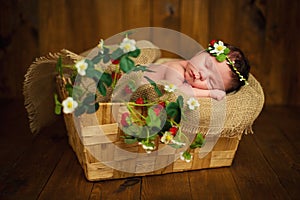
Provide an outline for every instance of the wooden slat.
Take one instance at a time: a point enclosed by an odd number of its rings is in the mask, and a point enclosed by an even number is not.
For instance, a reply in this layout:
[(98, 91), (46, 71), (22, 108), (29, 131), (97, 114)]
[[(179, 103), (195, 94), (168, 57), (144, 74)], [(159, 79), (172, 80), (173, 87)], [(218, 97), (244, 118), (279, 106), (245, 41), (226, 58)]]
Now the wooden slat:
[[(176, 31), (180, 31), (180, 7), (179, 0), (162, 0), (158, 1), (151, 1), (152, 3), (152, 21), (151, 26), (156, 27), (161, 27), (169, 29)], [(155, 37), (154, 40), (158, 43), (157, 45), (164, 43), (168, 43), (171, 48), (167, 49), (162, 49), (162, 57), (178, 57), (178, 56), (174, 50), (179, 50), (180, 48), (180, 44), (178, 40), (178, 36), (175, 34), (171, 34), (173, 35), (164, 35), (166, 36), (160, 35), (159, 37)]]
[(143, 177), (142, 180), (142, 190), (141, 197), (143, 200), (152, 199), (183, 199), (187, 200), (192, 198), (192, 196), (190, 190), (189, 181), (189, 177), (187, 172), (182, 172), (184, 173), (176, 173), (164, 175), (156, 176)]
[[(1, 149), (0, 154), (0, 177), (5, 176), (4, 174), (15, 164), (22, 155), (31, 145), (34, 140), (34, 135), (30, 131), (28, 121), (24, 122), (24, 119), (28, 120), (27, 119), (24, 106), (20, 101), (5, 101), (1, 100), (0, 103), (1, 115), (0, 119), (1, 123), (1, 134), (0, 145)], [(12, 115), (12, 108), (19, 111)]]
[(252, 136), (250, 135), (243, 138), (240, 143), (234, 162), (230, 169), (235, 181), (238, 186), (241, 197), (241, 199), (253, 199), (254, 196), (257, 199), (286, 199), (287, 192), (278, 179), (276, 174), (257, 145)]
[(235, 32), (238, 29), (236, 24), (236, 20), (238, 20), (236, 11), (237, 7), (237, 0), (228, 1), (226, 0), (220, 0), (216, 1), (209, 1), (209, 14), (210, 12), (209, 19), (209, 26), (210, 24), (209, 35), (210, 39), (221, 39), (227, 42), (228, 43), (234, 43), (236, 35)]
[(180, 31), (185, 34), (186, 34), (194, 39), (205, 48), (211, 38), (210, 39), (209, 27), (210, 29), (209, 20), (209, 0), (191, 0), (187, 1), (181, 1), (180, 12)]
[(238, 186), (233, 178), (229, 168), (225, 168), (213, 169), (194, 171), (188, 173), (189, 176), (192, 199), (220, 199), (220, 198), (225, 199), (241, 199), (238, 188)]
[[(300, 130), (299, 126), (294, 126), (291, 124), (296, 124), (294, 120), (296, 119), (300, 120), (299, 115), (294, 115), (294, 119), (291, 119), (294, 113), (292, 112), (288, 112), (292, 114), (290, 115), (278, 107), (274, 116), (274, 112), (268, 112), (268, 110), (257, 120), (255, 128), (257, 133), (253, 137), (259, 148), (260, 148), (271, 167), (273, 171), (277, 174), (278, 179), (289, 195), (292, 199), (296, 199), (300, 196), (299, 185), (300, 181), (299, 166), (300, 161), (299, 134)], [(286, 135), (296, 135), (290, 141), (285, 134), (287, 132), (289, 133)], [(280, 123), (285, 116), (285, 123)]]
[(63, 121), (59, 121), (54, 124), (55, 129), (52, 129), (52, 127), (45, 129), (36, 138), (29, 149), (23, 153), (17, 163), (9, 169), (4, 177), (1, 177), (1, 182), (2, 188), (0, 192), (0, 198), (7, 199), (5, 198), (18, 199), (35, 199), (39, 194), (43, 187), (47, 182), (52, 172), (56, 166), (68, 144), (67, 143), (66, 133), (64, 127)]
[(126, 200), (129, 199), (136, 200), (140, 199), (141, 178), (129, 178), (131, 179), (121, 180), (116, 180), (104, 182), (101, 182), (95, 183), (93, 188), (91, 192), (90, 198), (91, 200), (98, 199), (118, 199), (122, 200), (122, 199)]
[[(277, 128), (281, 133), (283, 133), (291, 145), (292, 146), (299, 151), (300, 143), (300, 126), (296, 124), (298, 124), (300, 120), (300, 107), (291, 107), (278, 106), (274, 107), (267, 107), (264, 111), (265, 115), (269, 117), (267, 117), (259, 118), (259, 122), (261, 122), (261, 124), (257, 124), (258, 127), (266, 121), (264, 120), (270, 120), (273, 126), (275, 123)], [(275, 115), (273, 114), (276, 113)]]
[(142, 27), (150, 27), (151, 19), (151, 1), (149, 0), (145, 0), (133, 1), (123, 0), (122, 12), (124, 17), (122, 19), (122, 25), (124, 30), (132, 29)]
[(80, 200), (84, 199), (88, 199), (90, 195), (90, 191), (91, 191), (93, 187), (93, 183), (89, 182), (85, 179), (83, 171), (74, 153), (71, 148), (68, 148), (63, 155), (57, 166), (53, 172), (47, 183), (39, 196), (39, 199), (58, 199), (62, 200), (66, 199), (67, 200), (71, 198)]

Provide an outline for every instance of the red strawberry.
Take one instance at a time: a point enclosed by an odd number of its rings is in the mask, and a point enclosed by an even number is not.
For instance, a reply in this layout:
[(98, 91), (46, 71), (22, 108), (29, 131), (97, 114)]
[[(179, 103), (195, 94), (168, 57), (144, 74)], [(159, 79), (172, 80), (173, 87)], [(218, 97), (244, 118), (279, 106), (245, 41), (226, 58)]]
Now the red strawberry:
[(112, 64), (116, 64), (115, 65), (119, 64), (120, 60), (111, 60)]
[(159, 106), (160, 105), (165, 108), (166, 107), (166, 103), (163, 101), (164, 102), (159, 102)]
[(136, 99), (135, 103), (138, 104), (144, 104), (144, 99), (141, 97), (140, 97)]
[(212, 40), (211, 40), (209, 44), (212, 46), (218, 41), (214, 39)]
[(124, 112), (121, 116), (121, 125), (125, 127), (129, 126), (128, 121), (127, 123), (127, 119), (130, 115), (127, 111), (125, 114)]
[(170, 131), (172, 135), (175, 136), (178, 130), (178, 128), (176, 127), (172, 127), (169, 129), (169, 133)]
[(121, 73), (112, 72), (111, 75), (112, 79), (114, 79), (119, 80), (121, 77), (122, 76)]

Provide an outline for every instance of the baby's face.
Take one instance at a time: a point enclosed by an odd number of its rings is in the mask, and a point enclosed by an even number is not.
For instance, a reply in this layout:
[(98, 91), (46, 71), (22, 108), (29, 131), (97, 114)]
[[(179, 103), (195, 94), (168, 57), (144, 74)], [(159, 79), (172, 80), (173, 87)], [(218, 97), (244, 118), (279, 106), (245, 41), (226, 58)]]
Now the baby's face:
[(231, 76), (231, 71), (230, 67), (226, 63), (226, 61), (222, 62), (218, 62), (213, 56), (206, 52), (203, 52), (191, 58), (188, 62), (184, 76), (187, 82), (192, 86), (196, 88), (203, 89), (219, 89), (224, 91), (230, 87), (230, 83), (232, 79)]

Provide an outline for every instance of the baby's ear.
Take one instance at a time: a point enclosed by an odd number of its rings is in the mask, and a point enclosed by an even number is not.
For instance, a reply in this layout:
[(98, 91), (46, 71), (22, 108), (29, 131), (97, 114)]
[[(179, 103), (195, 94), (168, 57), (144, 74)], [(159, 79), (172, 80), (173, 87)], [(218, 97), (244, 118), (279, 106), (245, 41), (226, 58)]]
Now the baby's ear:
[(226, 96), (226, 92), (222, 90), (214, 89), (212, 90), (210, 90), (210, 97), (211, 97), (219, 101), (220, 100), (221, 100)]

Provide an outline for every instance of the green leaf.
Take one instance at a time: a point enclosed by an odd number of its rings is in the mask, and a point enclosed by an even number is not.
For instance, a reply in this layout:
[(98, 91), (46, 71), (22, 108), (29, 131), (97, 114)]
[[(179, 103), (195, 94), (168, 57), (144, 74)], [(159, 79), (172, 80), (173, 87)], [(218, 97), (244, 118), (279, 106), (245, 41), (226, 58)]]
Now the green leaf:
[(167, 115), (172, 118), (175, 118), (178, 114), (180, 110), (179, 111), (179, 107), (178, 104), (174, 102), (169, 102), (171, 103), (167, 104), (166, 109)]
[(182, 156), (187, 160), (191, 160), (191, 156), (190, 152), (186, 151), (185, 151)]
[(132, 71), (139, 71), (146, 72), (144, 71), (149, 72), (156, 72), (147, 68), (149, 67), (146, 66), (138, 65), (131, 70)]
[(204, 139), (201, 133), (198, 133), (195, 138), (193, 142), (190, 146), (191, 150), (192, 149), (203, 147), (202, 146), (204, 143)]
[(111, 76), (112, 75), (106, 72), (105, 72), (103, 73), (102, 74), (100, 78), (100, 82), (101, 81), (108, 87), (110, 87), (113, 81)]
[(195, 140), (197, 143), (202, 145), (204, 143), (204, 139), (202, 134), (200, 133), (198, 133)]
[(142, 133), (142, 128), (144, 128), (135, 124), (131, 124), (130, 126), (122, 130), (128, 135), (133, 136), (135, 137), (138, 136)]
[(103, 73), (102, 74), (99, 81), (98, 80), (97, 88), (101, 95), (106, 96), (107, 91), (106, 87), (110, 87), (112, 83), (113, 80), (112, 79), (111, 75), (105, 72)]
[(136, 138), (130, 139), (126, 139), (128, 138), (124, 139), (124, 142), (127, 144), (133, 144), (137, 142), (138, 140)]
[(118, 48), (116, 50), (112, 52), (111, 57), (112, 60), (116, 60), (120, 58), (124, 53), (122, 49)]
[(102, 96), (106, 96), (107, 92), (107, 90), (104, 84), (102, 83), (104, 82), (99, 81), (97, 85), (97, 88), (100, 93)]
[(62, 106), (58, 99), (58, 98), (57, 94), (54, 94), (55, 109), (55, 114), (60, 115), (61, 113)]
[(90, 93), (89, 93), (85, 98), (83, 102), (83, 104), (90, 104), (94, 103), (96, 98), (95, 95), (96, 94)]
[(226, 55), (225, 54), (221, 54), (217, 56), (216, 57), (217, 61), (222, 62), (226, 59)]
[(126, 73), (133, 69), (135, 66), (135, 64), (133, 60), (132, 60), (127, 56), (122, 56), (120, 60), (120, 67), (122, 71)]
[(73, 99), (76, 100), (77, 100), (83, 95), (84, 91), (80, 86), (73, 86), (72, 93)]
[(87, 107), (86, 112), (86, 113), (90, 114), (96, 112), (98, 110), (99, 106), (99, 104), (98, 103), (94, 103), (94, 104), (86, 106)]
[(153, 86), (155, 91), (160, 98), (163, 94), (162, 93), (155, 82), (153, 80), (146, 76), (144, 76), (145, 80), (146, 78), (148, 82)]
[(140, 49), (136, 49), (135, 51), (128, 52), (128, 56), (133, 57), (135, 58), (139, 56), (140, 52), (141, 52)]
[(183, 98), (180, 94), (180, 97), (179, 95), (176, 101), (176, 102), (178, 105), (180, 109), (182, 109), (184, 104), (183, 99)]
[(103, 62), (106, 63), (108, 63), (110, 60), (110, 56), (109, 55), (105, 55), (103, 58)]
[(85, 61), (88, 65), (88, 70), (89, 68), (94, 69), (95, 63), (91, 60), (89, 59), (85, 59)]
[(77, 118), (79, 116), (86, 112), (86, 108), (87, 110), (86, 106), (82, 105), (76, 108), (74, 113)]
[(224, 54), (227, 55), (230, 53), (230, 49), (227, 47), (226, 49), (225, 47)]
[(151, 109), (148, 109), (148, 115), (146, 119), (146, 122), (149, 127), (156, 127), (160, 128), (161, 124), (161, 121), (159, 117), (157, 116), (156, 115), (156, 114), (153, 109), (149, 108)]
[(182, 145), (175, 144), (171, 143), (173, 144), (167, 144), (173, 148), (177, 149), (182, 148)]
[(91, 61), (95, 64), (99, 63), (103, 57), (104, 56), (100, 53), (102, 52), (98, 52), (98, 53), (94, 58), (93, 57)]
[(61, 113), (62, 106), (58, 105), (55, 105), (55, 114), (60, 115)]

